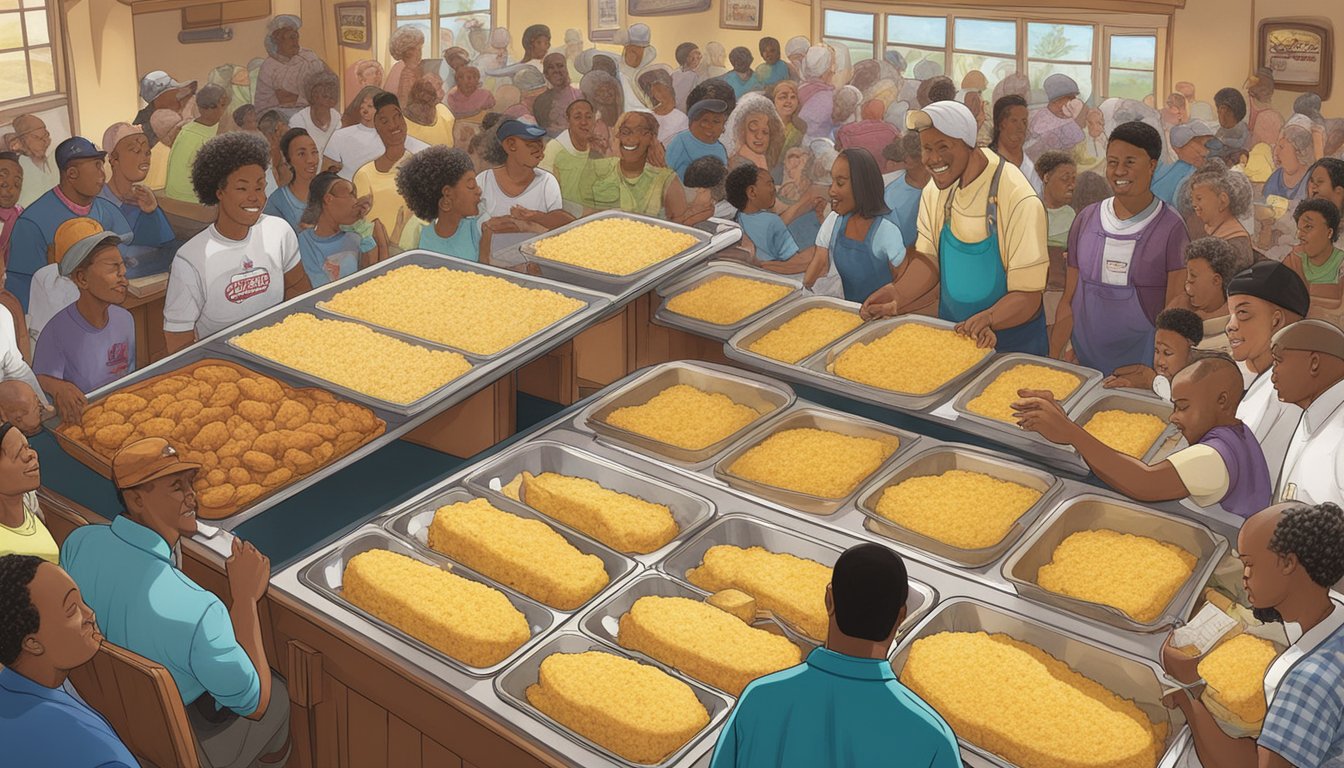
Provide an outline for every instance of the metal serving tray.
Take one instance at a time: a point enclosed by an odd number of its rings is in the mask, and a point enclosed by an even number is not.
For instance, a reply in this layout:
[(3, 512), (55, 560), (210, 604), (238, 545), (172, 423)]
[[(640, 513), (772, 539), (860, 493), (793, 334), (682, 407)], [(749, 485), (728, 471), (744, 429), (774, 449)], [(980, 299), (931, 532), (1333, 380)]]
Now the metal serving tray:
[[(681, 672), (671, 665), (639, 651), (622, 646), (618, 641), (619, 620), (631, 610), (635, 602), (644, 597), (679, 597), (703, 603), (710, 593), (650, 571), (630, 582), (599, 604), (581, 620), (579, 628), (584, 634), (620, 648), (623, 652), (687, 677), (692, 677), (687, 673)], [(770, 614), (759, 614), (752, 626), (782, 636), (794, 643), (805, 655), (821, 644), (796, 632)], [(731, 700), (738, 696), (704, 681), (696, 681), (722, 694)]]
[(714, 731), (727, 716), (731, 703), (726, 697), (688, 678), (675, 673), (671, 675), (688, 685), (709, 714), (709, 724), (680, 748), (656, 764), (635, 763), (620, 756), (544, 714), (529, 702), (526, 693), (527, 689), (538, 682), (540, 666), (545, 659), (555, 653), (574, 654), (595, 651), (633, 659), (631, 655), (579, 634), (570, 631), (556, 634), (525, 656), (515, 665), (495, 679), (494, 688), (500, 698), (578, 744), (622, 765), (666, 767), (681, 763), (691, 764), (691, 758), (713, 747), (705, 738), (706, 733)]
[[(1003, 576), (1024, 598), (1058, 608), (1117, 628), (1144, 633), (1154, 633), (1183, 621), (1190, 613), (1203, 588), (1229, 545), (1227, 540), (1195, 521), (1143, 507), (1128, 501), (1095, 494), (1083, 494), (1063, 501), (1039, 524), (1009, 556), (1002, 568)], [(1067, 536), (1076, 532), (1103, 529), (1148, 537), (1179, 546), (1196, 556), (1197, 563), (1191, 575), (1171, 599), (1161, 616), (1148, 622), (1141, 622), (1113, 607), (1050, 592), (1036, 583), (1038, 569), (1052, 561), (1054, 551)]]
[[(1069, 413), (1071, 419), (1083, 427), (1098, 412), (1106, 410), (1119, 410), (1152, 415), (1167, 423), (1173, 413), (1173, 404), (1156, 398), (1124, 391), (1095, 388), (1079, 401)], [(1180, 437), (1179, 431), (1175, 425), (1168, 423), (1153, 443), (1140, 459), (1148, 465), (1163, 458), (1172, 451)]]
[[(721, 517), (679, 548), (658, 565), (659, 571), (694, 588), (687, 575), (690, 570), (701, 565), (705, 554), (712, 546), (729, 545), (745, 548), (760, 546), (774, 553), (785, 553), (833, 567), (842, 552), (839, 546), (825, 543), (775, 524), (741, 514), (734, 514)], [(930, 586), (911, 579), (906, 620), (898, 631), (903, 632), (930, 611), (937, 600), (937, 593)], [(792, 632), (807, 637), (799, 628), (788, 627)], [(853, 544), (863, 543), (859, 539), (854, 539)]]
[(726, 342), (725, 354), (731, 358), (766, 370), (786, 370), (795, 375), (804, 361), (828, 348), (863, 326), (861, 325), (821, 346), (795, 363), (788, 363), (751, 351), (750, 347), (762, 338), (808, 310), (822, 308), (835, 309), (851, 313), (858, 317), (860, 304), (828, 296), (805, 295), (773, 308), (769, 312), (742, 328)]
[[(1048, 626), (1028, 617), (1008, 612), (973, 599), (958, 597), (943, 602), (925, 622), (898, 644), (891, 660), (892, 668), (899, 677), (908, 658), (911, 645), (919, 639), (944, 632), (982, 632), (1007, 635), (1017, 640), (1034, 645), (1121, 697), (1132, 700), (1152, 722), (1167, 725), (1164, 756), (1160, 763), (1161, 768), (1170, 768), (1185, 741), (1182, 737), (1184, 720), (1177, 710), (1169, 710), (1160, 702), (1168, 679), (1157, 663), (1127, 655), (1101, 645), (1094, 640)], [(1016, 768), (1009, 761), (959, 736), (958, 740), (963, 750), (1001, 768)]]
[[(754, 431), (714, 465), (714, 475), (735, 488), (792, 509), (819, 515), (833, 514), (875, 475), (899, 457), (906, 454), (921, 439), (918, 435), (883, 424), (840, 412), (813, 406), (794, 409)], [(732, 465), (746, 453), (773, 435), (786, 430), (804, 428), (817, 429), (849, 436), (878, 439), (895, 437), (899, 442), (897, 449), (870, 474), (842, 497), (827, 498), (773, 486), (741, 477), (731, 471)]]
[[(1049, 473), (1017, 464), (1003, 457), (973, 448), (954, 445), (941, 445), (906, 457), (859, 492), (857, 507), (870, 521), (870, 530), (925, 552), (952, 565), (969, 568), (983, 567), (996, 560), (1011, 548), (1049, 506), (1063, 485), (1059, 479)], [(876, 513), (877, 505), (886, 489), (911, 478), (943, 474), (952, 470), (962, 470), (980, 473), (1028, 487), (1042, 494), (1041, 498), (1016, 520), (1000, 542), (992, 546), (978, 549), (961, 549), (899, 525)]]
[[(367, 525), (333, 547), (324, 555), (303, 569), (299, 577), (302, 582), (320, 594), (386, 631), (474, 677), (483, 678), (497, 673), (539, 641), (541, 637), (562, 620), (560, 614), (470, 569), (432, 553), (423, 552), (395, 538), (377, 526)], [(349, 560), (361, 553), (372, 550), (387, 550), (410, 557), (420, 562), (445, 569), (460, 577), (483, 584), (499, 591), (526, 617), (530, 631), (530, 639), (500, 662), (487, 668), (473, 667), (452, 657), (386, 621), (376, 617), (345, 599), (342, 590), (344, 569)]]
[[(615, 210), (608, 210), (578, 219), (555, 230), (527, 239), (517, 246), (526, 261), (537, 264), (543, 276), (611, 294), (621, 294), (632, 285), (663, 276), (670, 271), (681, 267), (701, 256), (709, 256), (707, 246), (711, 245), (716, 236), (702, 230), (651, 217)], [(536, 254), (536, 245), (541, 241), (560, 235), (589, 223), (606, 219), (624, 219), (656, 226), (675, 232), (693, 236), (697, 240), (694, 245), (663, 260), (627, 275), (616, 275), (547, 259)], [(733, 240), (725, 240), (722, 247), (727, 247)]]
[[(787, 277), (736, 262), (720, 261), (706, 265), (681, 279), (666, 286), (658, 286), (657, 291), (663, 298), (653, 317), (654, 322), (720, 341), (726, 341), (738, 331), (773, 310), (795, 299), (802, 290), (800, 283)], [(789, 288), (792, 292), (733, 323), (727, 324), (718, 324), (680, 314), (669, 309), (669, 302), (676, 296), (699, 287), (714, 279), (727, 276), (738, 277)]]
[(935, 318), (916, 315), (906, 315), (866, 323), (823, 350), (798, 364), (826, 383), (826, 387), (842, 395), (888, 408), (918, 412), (925, 411), (942, 402), (995, 356), (990, 352), (977, 363), (931, 392), (922, 394), (903, 393), (879, 388), (840, 377), (829, 370), (835, 361), (846, 349), (857, 343), (870, 343), (903, 325), (915, 323), (950, 331), (955, 327), (954, 323)]
[[(793, 403), (796, 397), (791, 388), (767, 378), (724, 366), (695, 362), (677, 361), (661, 364), (638, 372), (608, 388), (608, 393), (587, 409), (582, 417), (584, 423), (602, 438), (631, 446), (683, 465), (697, 465), (708, 461), (723, 451), (755, 425), (778, 414)], [(605, 420), (617, 408), (644, 404), (664, 390), (677, 384), (686, 384), (706, 392), (725, 394), (737, 403), (755, 408), (762, 416), (749, 425), (704, 448), (692, 450), (674, 446), (611, 425)]]
[[(609, 579), (608, 585), (584, 602), (585, 606), (612, 585), (617, 583), (639, 567), (634, 561), (583, 535), (558, 525), (531, 509), (500, 495), (490, 495), (487, 500), (498, 509), (525, 518), (544, 522), (563, 537), (569, 544), (582, 553), (596, 556), (601, 559)], [(435, 514), (439, 508), (459, 502), (469, 501), (480, 496), (465, 488), (452, 487), (422, 504), (386, 519), (383, 524), (390, 533), (446, 560), (456, 563), (456, 559), (432, 549), (428, 542), (428, 530)], [(582, 609), (582, 605), (570, 611), (552, 608), (559, 613), (572, 613)]]
[(970, 401), (977, 397), (1004, 372), (1016, 366), (1027, 364), (1042, 366), (1074, 374), (1080, 378), (1079, 386), (1067, 397), (1060, 401), (1061, 407), (1067, 412), (1081, 401), (1103, 378), (1101, 373), (1092, 369), (1052, 359), (1021, 353), (1009, 353), (1000, 355), (958, 394), (952, 405), (959, 417), (1001, 436), (996, 438), (1022, 450), (1037, 452), (1042, 445), (1077, 456), (1070, 446), (1057, 446), (1034, 432), (1024, 430), (1015, 424), (1001, 421), (970, 412), (967, 407)]

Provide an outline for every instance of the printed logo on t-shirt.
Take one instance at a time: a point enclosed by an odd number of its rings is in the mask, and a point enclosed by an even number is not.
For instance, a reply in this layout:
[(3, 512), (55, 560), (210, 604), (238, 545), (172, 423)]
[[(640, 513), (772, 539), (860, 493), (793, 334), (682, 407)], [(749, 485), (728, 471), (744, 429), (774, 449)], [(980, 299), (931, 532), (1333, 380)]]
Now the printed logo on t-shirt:
[(129, 345), (125, 342), (118, 342), (111, 345), (108, 351), (106, 365), (109, 373), (117, 375), (123, 374), (129, 369)]
[(267, 292), (271, 280), (270, 273), (263, 268), (255, 268), (252, 259), (244, 259), (241, 272), (233, 275), (225, 289), (225, 296), (231, 303), (241, 303), (252, 297)]

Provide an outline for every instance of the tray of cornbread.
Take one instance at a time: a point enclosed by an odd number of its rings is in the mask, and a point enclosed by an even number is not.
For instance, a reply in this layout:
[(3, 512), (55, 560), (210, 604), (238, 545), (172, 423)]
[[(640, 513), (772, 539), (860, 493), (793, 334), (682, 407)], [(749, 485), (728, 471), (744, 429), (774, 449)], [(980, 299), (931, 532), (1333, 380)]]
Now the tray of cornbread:
[(788, 376), (797, 376), (803, 361), (820, 352), (859, 327), (863, 322), (859, 315), (859, 304), (828, 296), (804, 294), (769, 311), (764, 315), (740, 328), (725, 344), (725, 354), (730, 358), (758, 368)]
[(654, 366), (635, 373), (613, 385), (575, 420), (603, 440), (684, 468), (704, 468), (752, 427), (778, 415), (796, 400), (792, 389), (766, 377), (710, 363), (679, 361)]
[(105, 477), (110, 477), (112, 457), (124, 446), (149, 436), (166, 439), (183, 460), (202, 465), (194, 481), (200, 518), (221, 520), (255, 505), (342, 459), (383, 434), (388, 425), (377, 413), (318, 388), (299, 387), (226, 359), (209, 357), (200, 349), (187, 354), (194, 361), (165, 373), (123, 380), (90, 402), (79, 424), (65, 424), (53, 431), (60, 446), (70, 455)]
[(815, 406), (796, 407), (757, 429), (745, 437), (714, 465), (714, 475), (736, 489), (792, 509), (819, 515), (833, 514), (843, 506), (865, 482), (891, 461), (912, 449), (919, 441), (919, 436), (880, 423)]
[(740, 263), (721, 261), (700, 266), (687, 275), (658, 289), (663, 301), (652, 317), (656, 323), (726, 342), (740, 329), (803, 291), (798, 280)]
[(485, 677), (497, 673), (559, 623), (561, 617), (551, 609), (458, 563), (404, 541), (375, 525), (368, 525), (329, 550), (301, 572), (300, 579), (318, 593), (420, 649), (442, 659), (470, 676)]
[(941, 714), (955, 732), (964, 750), (1000, 768), (1051, 766), (1058, 768), (1155, 768), (1184, 742), (1179, 737), (1184, 723), (1178, 711), (1162, 706), (1163, 689), (1170, 684), (1156, 662), (1122, 653), (1097, 642), (977, 600), (959, 597), (943, 601), (930, 616), (897, 644), (890, 663), (901, 682)]
[(1175, 425), (1168, 423), (1174, 408), (1171, 402), (1153, 396), (1127, 391), (1109, 390), (1097, 387), (1082, 397), (1069, 412), (1070, 417), (1105, 444), (1147, 464), (1152, 464), (1165, 458), (1176, 448), (1181, 436)]
[(1011, 461), (1004, 457), (962, 445), (941, 444), (907, 453), (859, 492), (856, 507), (868, 518), (864, 525), (870, 531), (920, 550), (960, 568), (981, 568), (999, 559), (1014, 546), (1063, 490), (1063, 483), (1052, 474)]
[(1147, 508), (1132, 502), (1086, 492), (1058, 503), (1003, 562), (1002, 575), (1022, 597), (1121, 629), (1153, 634), (1186, 618), (1229, 545), (1226, 539), (1196, 521)]
[(464, 484), (479, 492), (501, 494), (546, 516), (550, 521), (588, 536), (640, 562), (651, 565), (709, 520), (714, 515), (714, 505), (703, 497), (627, 466), (622, 466), (569, 445), (550, 440), (525, 442), (494, 458), (465, 476)]
[(1102, 380), (1102, 374), (1095, 370), (1057, 360), (1021, 353), (1000, 354), (958, 393), (952, 405), (958, 417), (983, 428), (1002, 442), (1031, 451), (1053, 447), (1055, 451), (1074, 453), (1072, 448), (1055, 446), (1036, 433), (1024, 430), (1018, 426), (1013, 415), (1012, 404), (1021, 399), (1019, 392), (1023, 390), (1050, 391), (1066, 413)]

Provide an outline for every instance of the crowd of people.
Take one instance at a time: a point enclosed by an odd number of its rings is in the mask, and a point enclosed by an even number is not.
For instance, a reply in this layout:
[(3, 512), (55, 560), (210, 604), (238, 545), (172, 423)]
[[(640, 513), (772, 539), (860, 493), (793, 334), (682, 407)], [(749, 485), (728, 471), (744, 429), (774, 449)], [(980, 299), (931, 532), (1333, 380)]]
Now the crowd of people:
[[(169, 667), (213, 765), (280, 764), (288, 748), (283, 683), (269, 674), (254, 607), (265, 587), (265, 558), (241, 543), (228, 565), (233, 602), (227, 607), (176, 569), (170, 550), (195, 527), (191, 466), (161, 440), (132, 443), (113, 460), (113, 478), (126, 510), (111, 527), (77, 530), (59, 550), (41, 522), (37, 455), (27, 443), (53, 403), (63, 421), (79, 422), (89, 394), (136, 369), (136, 326), (125, 304), (132, 278), (168, 271), (162, 329), (172, 353), (295, 296), (413, 248), (487, 264), (504, 245), (609, 208), (689, 225), (735, 220), (744, 234), (734, 256), (819, 294), (856, 301), (865, 320), (912, 313), (939, 316), (981, 346), (1078, 362), (1107, 374), (1105, 386), (1145, 389), (1170, 400), (1186, 446), (1152, 467), (1104, 445), (1070, 420), (1049, 392), (1024, 391), (1016, 408), (1021, 427), (1075, 448), (1102, 481), (1140, 501), (1186, 500), (1246, 517), (1241, 556), (1297, 558), (1300, 586), (1330, 586), (1344, 574), (1336, 554), (1306, 558), (1308, 543), (1283, 528), (1339, 531), (1344, 494), (1344, 232), (1344, 120), (1325, 118), (1318, 96), (1303, 93), (1286, 118), (1273, 108), (1274, 74), (1262, 69), (1202, 102), (1184, 81), (1165, 99), (1086, 99), (1070, 76), (967, 73), (959, 79), (908, 64), (898, 52), (854, 63), (845, 47), (764, 36), (755, 50), (682, 42), (660, 63), (647, 24), (622, 31), (615, 52), (588, 47), (572, 29), (557, 44), (544, 24), (523, 30), (520, 55), (507, 28), (470, 27), (465, 39), (429, 60), (421, 28), (398, 28), (387, 42), (392, 67), (362, 60), (339, 75), (302, 43), (299, 17), (272, 18), (263, 56), (248, 66), (220, 64), (203, 85), (156, 70), (139, 82), (140, 108), (101, 133), (55, 141), (38, 116), (21, 115), (0, 142), (0, 256), (5, 272), (0, 317), (0, 556), (0, 723), (21, 723), (26, 736), (81, 723), (61, 748), (129, 765), (113, 732), (64, 681), (99, 634)], [(1338, 720), (1303, 721), (1344, 671), (1323, 661), (1287, 695), (1274, 698), (1261, 744), (1296, 765), (1297, 729), (1309, 729), (1323, 756), (1344, 751)], [(721, 741), (716, 765), (734, 765), (786, 743), (743, 732), (774, 727), (782, 715), (756, 705), (771, 690), (823, 689), (846, 663), (822, 655), (810, 673), (748, 689)], [(897, 615), (855, 631), (837, 589), (832, 648), (840, 655), (885, 658)], [(1180, 701), (1208, 766), (1255, 765), (1255, 748), (1221, 738), (1189, 698)], [(912, 714), (930, 765), (955, 760), (955, 743), (935, 713)], [(1256, 591), (1257, 607), (1312, 613), (1318, 607)], [(897, 566), (870, 552), (861, 568), (886, 572)], [(1337, 647), (1335, 634), (1311, 630), (1299, 639)], [(890, 685), (890, 671), (873, 668), (854, 678)], [(145, 601), (151, 581), (173, 599)]]

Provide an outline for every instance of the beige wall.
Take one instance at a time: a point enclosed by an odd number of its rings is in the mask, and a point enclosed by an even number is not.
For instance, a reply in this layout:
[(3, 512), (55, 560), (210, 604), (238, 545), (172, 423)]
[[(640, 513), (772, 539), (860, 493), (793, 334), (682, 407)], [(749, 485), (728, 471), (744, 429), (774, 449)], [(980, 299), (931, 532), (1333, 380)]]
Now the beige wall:
[(74, 129), (100, 142), (103, 130), (113, 123), (132, 119), (139, 107), (132, 15), (129, 7), (115, 0), (74, 0), (65, 4), (67, 50), (72, 64), (70, 74)]

